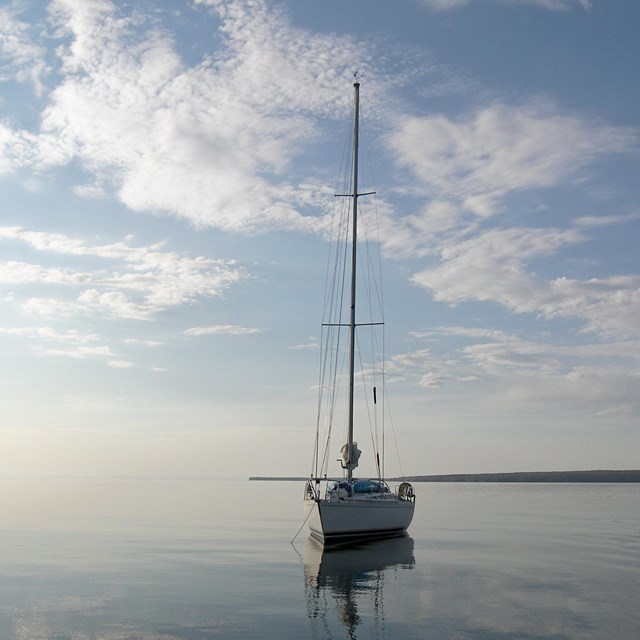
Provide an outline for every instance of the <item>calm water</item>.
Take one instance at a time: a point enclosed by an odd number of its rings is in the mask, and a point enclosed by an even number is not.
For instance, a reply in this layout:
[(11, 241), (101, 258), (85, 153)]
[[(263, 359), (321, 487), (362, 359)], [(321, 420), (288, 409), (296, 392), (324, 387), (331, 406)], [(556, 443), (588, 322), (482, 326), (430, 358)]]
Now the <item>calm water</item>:
[(327, 638), (402, 639), (554, 640), (579, 638), (637, 640), (640, 635), (640, 485), (418, 484), (416, 515), (409, 537), (354, 550), (323, 553), (306, 539), (306, 530), (289, 544), (302, 522), (302, 483), (189, 480), (4, 479), (0, 480), (0, 640), (170, 640)]

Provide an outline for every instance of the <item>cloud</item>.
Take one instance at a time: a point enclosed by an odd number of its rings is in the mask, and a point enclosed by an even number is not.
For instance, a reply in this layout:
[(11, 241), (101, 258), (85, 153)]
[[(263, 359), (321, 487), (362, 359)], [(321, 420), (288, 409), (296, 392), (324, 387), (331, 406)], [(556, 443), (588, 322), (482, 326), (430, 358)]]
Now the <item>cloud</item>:
[(132, 210), (149, 213), (167, 212), (199, 225), (249, 233), (277, 227), (308, 229), (315, 221), (299, 213), (310, 197), (303, 186), (295, 186), (295, 159), (307, 143), (319, 135), (318, 117), (349, 114), (350, 95), (338, 95), (340, 73), (347, 77), (358, 60), (365, 70), (372, 56), (366, 47), (336, 36), (317, 34), (292, 27), (282, 12), (264, 2), (204, 3), (210, 8), (198, 8), (218, 31), (221, 42), (215, 57), (206, 57), (190, 67), (179, 57), (173, 37), (155, 19), (106, 0), (53, 0), (49, 13), (60, 45), (56, 50), (60, 83), (50, 92), (38, 134), (0, 125), (0, 171), (22, 166), (50, 168), (78, 161), (94, 177), (94, 183), (75, 186), (75, 194), (94, 197), (116, 190), (121, 201)]
[(245, 327), (234, 325), (212, 325), (214, 326), (200, 327), (196, 327), (185, 330), (183, 333), (188, 336), (217, 335), (244, 335), (260, 333), (263, 330), (253, 327)]
[(93, 309), (97, 312), (118, 317), (143, 320), (149, 319), (151, 311), (148, 305), (144, 304), (137, 304), (132, 302), (127, 295), (119, 291), (109, 291), (101, 293), (95, 289), (86, 289), (77, 297), (77, 302), (78, 306), (86, 310)]
[(562, 370), (561, 361), (553, 355), (554, 350), (547, 345), (525, 340), (510, 340), (503, 342), (490, 342), (471, 345), (464, 349), (464, 353), (486, 373), (502, 376), (508, 375), (515, 370), (521, 374), (527, 372), (537, 375), (551, 375)]
[(69, 357), (76, 359), (86, 359), (92, 357), (101, 357), (99, 358), (111, 357), (114, 355), (108, 346), (97, 346), (93, 347), (85, 346), (79, 346), (72, 349), (64, 349), (54, 348), (42, 349), (41, 353), (44, 355)]
[(441, 250), (442, 260), (440, 265), (414, 274), (413, 282), (434, 292), (435, 299), (455, 304), (468, 299), (487, 301), (496, 300), (515, 311), (531, 310), (531, 295), (541, 284), (523, 268), (528, 260), (553, 253), (563, 246), (580, 241), (581, 237), (577, 232), (548, 229), (493, 229), (462, 242), (446, 244)]
[(426, 389), (464, 385), (469, 398), (478, 398), (494, 407), (498, 397), (501, 409), (523, 411), (527, 408), (543, 409), (551, 406), (606, 416), (627, 415), (640, 412), (640, 402), (637, 397), (638, 367), (640, 360), (640, 339), (581, 344), (558, 344), (521, 338), (515, 333), (486, 328), (458, 326), (433, 328), (423, 332), (415, 332), (412, 336), (429, 342), (431, 346), (395, 356), (386, 364), (390, 379), (408, 378)]
[(640, 219), (640, 213), (616, 215), (584, 216), (577, 218), (573, 221), (576, 226), (585, 228), (596, 227), (609, 226), (613, 224), (622, 224), (635, 221)]
[(412, 117), (402, 121), (388, 140), (400, 165), (411, 170), (414, 177), (413, 194), (430, 199), (418, 212), (394, 220), (383, 210), (384, 242), (386, 251), (404, 257), (429, 257), (440, 261), (416, 272), (411, 281), (433, 293), (434, 299), (452, 304), (471, 300), (498, 303), (513, 313), (530, 314), (546, 319), (559, 318), (579, 320), (583, 330), (605, 336), (632, 337), (639, 335), (636, 318), (640, 310), (640, 279), (635, 276), (613, 276), (583, 280), (565, 277), (559, 269), (558, 277), (545, 280), (534, 272), (536, 261), (552, 258), (574, 245), (588, 241), (588, 229), (637, 220), (637, 214), (577, 216), (572, 229), (493, 227), (499, 213), (504, 220), (511, 213), (503, 203), (514, 192), (563, 186), (585, 180), (587, 168), (612, 154), (629, 152), (637, 148), (638, 136), (634, 130), (603, 125), (578, 116), (560, 112), (548, 105), (521, 107), (494, 105), (454, 121), (444, 116)]
[(315, 350), (319, 349), (318, 339), (314, 337), (310, 337), (308, 342), (288, 346), (287, 349), (304, 351), (309, 350)]
[(542, 312), (546, 317), (579, 317), (584, 323), (584, 330), (608, 336), (635, 337), (639, 334), (638, 318), (640, 313), (640, 276), (635, 275), (601, 278), (593, 278), (585, 281), (581, 281), (564, 277), (553, 280), (545, 290), (541, 298)]
[(98, 245), (87, 244), (84, 240), (56, 233), (37, 232), (15, 227), (0, 228), (0, 240), (20, 242), (43, 254), (53, 253), (67, 259), (75, 257), (99, 258), (93, 270), (78, 271), (72, 266), (49, 267), (31, 263), (14, 261), (0, 262), (0, 283), (14, 285), (41, 284), (53, 287), (61, 285), (71, 292), (77, 291), (76, 298), (29, 298), (24, 304), (23, 310), (46, 315), (99, 314), (147, 321), (165, 309), (221, 295), (232, 285), (246, 279), (247, 273), (232, 260), (222, 260), (198, 256), (194, 258), (164, 250), (161, 244), (144, 247), (131, 246), (130, 240)]
[(423, 4), (432, 9), (438, 11), (443, 11), (455, 9), (463, 7), (468, 5), (472, 0), (422, 0)]
[(450, 362), (428, 349), (419, 349), (411, 352), (396, 354), (389, 359), (385, 366), (386, 373), (390, 381), (409, 378), (415, 378), (419, 386), (429, 388), (435, 388), (454, 381), (467, 381), (475, 378), (473, 372), (461, 362), (456, 367), (452, 367)]
[(75, 194), (80, 197), (85, 198), (93, 198), (98, 199), (106, 197), (106, 191), (104, 187), (100, 185), (94, 184), (88, 184), (86, 185), (75, 185), (72, 189)]
[(114, 355), (109, 346), (98, 344), (101, 340), (96, 334), (74, 330), (59, 331), (49, 326), (29, 326), (25, 327), (6, 327), (0, 328), (0, 335), (7, 335), (19, 340), (25, 340), (34, 345), (33, 350), (39, 355), (67, 357), (75, 359), (102, 358), (112, 358)]
[(580, 117), (555, 112), (548, 107), (514, 107), (498, 104), (480, 110), (457, 121), (441, 115), (405, 118), (389, 138), (389, 142), (396, 155), (398, 164), (411, 170), (421, 187), (441, 198), (455, 201), (465, 210), (485, 219), (500, 210), (501, 200), (510, 192), (534, 188), (548, 188), (571, 178), (578, 179), (583, 169), (600, 157), (632, 150), (637, 143), (637, 135), (634, 130), (591, 123)]
[(156, 347), (164, 345), (162, 342), (153, 340), (144, 340), (133, 338), (129, 338), (124, 340), (125, 344), (138, 345), (150, 347)]
[(564, 247), (584, 240), (584, 236), (576, 230), (538, 229), (492, 229), (465, 241), (446, 246), (442, 249), (440, 265), (420, 271), (413, 276), (413, 283), (433, 291), (434, 299), (454, 304), (467, 300), (494, 301), (515, 313), (528, 313), (547, 318), (569, 318), (581, 320), (585, 331), (622, 337), (635, 337), (639, 335), (637, 319), (640, 313), (640, 276), (614, 276), (583, 281), (562, 277), (546, 281), (525, 268), (533, 261), (555, 253)]
[[(31, 83), (38, 97), (44, 92), (43, 79), (50, 70), (45, 61), (45, 49), (34, 41), (29, 32), (35, 28), (20, 20), (19, 16), (24, 7), (18, 2), (9, 2), (6, 6), (0, 7), (0, 60), (4, 63), (4, 67), (11, 72), (9, 77), (18, 81)], [(2, 74), (0, 78), (0, 83), (10, 79)]]
[[(592, 0), (491, 0), (496, 4), (519, 5), (528, 5), (544, 9), (559, 11), (564, 10), (569, 10), (579, 6), (585, 10), (592, 8)], [(473, 3), (478, 3), (480, 0), (422, 0), (422, 3), (434, 11), (444, 11), (458, 9), (465, 7)], [(481, 1), (486, 2), (486, 0)]]
[(130, 368), (136, 365), (128, 361), (116, 360), (112, 360), (107, 363), (107, 367), (114, 368)]
[(415, 331), (409, 332), (409, 335), (418, 339), (435, 341), (440, 336), (447, 336), (469, 338), (509, 341), (517, 339), (502, 330), (456, 326), (440, 327), (422, 331)]
[[(59, 44), (54, 60), (60, 81), (48, 95), (37, 134), (0, 124), (0, 172), (22, 167), (51, 168), (77, 162), (93, 179), (71, 187), (78, 197), (102, 197), (113, 192), (132, 210), (148, 213), (169, 213), (199, 225), (249, 233), (276, 228), (318, 230), (318, 217), (302, 215), (308, 207), (318, 208), (318, 186), (298, 173), (296, 161), (308, 143), (319, 137), (322, 118), (347, 117), (351, 96), (341, 90), (356, 63), (366, 72), (375, 62), (374, 50), (344, 37), (315, 33), (293, 27), (283, 12), (261, 0), (232, 2), (197, 2), (191, 10), (200, 11), (220, 37), (216, 54), (190, 66), (180, 57), (174, 37), (161, 25), (162, 16), (152, 17), (105, 0), (54, 0), (48, 8)], [(412, 169), (420, 188), (438, 196), (440, 213), (435, 203), (406, 222), (410, 236), (428, 221), (455, 226), (456, 216), (442, 216), (443, 202), (456, 206), (461, 216), (489, 217), (499, 210), (503, 196), (513, 190), (552, 185), (585, 167), (598, 155), (629, 148), (630, 132), (533, 107), (516, 109), (495, 105), (458, 121), (437, 117), (405, 117), (390, 141), (400, 163)], [(378, 72), (366, 81), (373, 100), (371, 113), (384, 112), (389, 99), (384, 73)]]
[(83, 345), (97, 341), (99, 337), (93, 334), (82, 334), (74, 330), (71, 330), (61, 333), (50, 327), (44, 327), (28, 327), (0, 328), (0, 333), (17, 337), (26, 338), (41, 338), (53, 341), (64, 342)]

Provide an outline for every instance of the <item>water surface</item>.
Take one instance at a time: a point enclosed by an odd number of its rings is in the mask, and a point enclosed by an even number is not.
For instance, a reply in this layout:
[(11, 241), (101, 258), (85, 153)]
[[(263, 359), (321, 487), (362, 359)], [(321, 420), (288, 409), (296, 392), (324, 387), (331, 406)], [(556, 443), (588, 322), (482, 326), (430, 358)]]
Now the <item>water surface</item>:
[(595, 639), (637, 640), (640, 636), (640, 485), (609, 484), (419, 484), (415, 518), (408, 537), (349, 550), (324, 552), (309, 541), (305, 530), (290, 544), (303, 521), (302, 483), (152, 479), (31, 479), (5, 478), (0, 480), (0, 639), (15, 640), (201, 640), (217, 638), (344, 638), (528, 640)]

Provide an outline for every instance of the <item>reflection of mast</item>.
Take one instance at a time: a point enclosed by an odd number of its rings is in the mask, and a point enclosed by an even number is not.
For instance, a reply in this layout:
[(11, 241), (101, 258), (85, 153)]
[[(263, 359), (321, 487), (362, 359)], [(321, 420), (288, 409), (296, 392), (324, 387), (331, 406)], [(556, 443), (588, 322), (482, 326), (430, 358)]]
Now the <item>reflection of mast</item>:
[(347, 632), (349, 640), (356, 640), (358, 627), (366, 616), (362, 608), (368, 601), (372, 603), (373, 613), (372, 618), (377, 638), (384, 631), (385, 621), (383, 602), (385, 575), (388, 570), (397, 568), (410, 569), (414, 568), (413, 540), (407, 536), (372, 543), (360, 548), (325, 549), (311, 537), (307, 540), (304, 553), (305, 575), (305, 593), (307, 601), (307, 614), (314, 630), (313, 638), (332, 638), (331, 621), (336, 619)]
[(356, 629), (360, 621), (357, 609), (357, 604), (355, 596), (357, 592), (357, 585), (354, 589), (354, 582), (352, 574), (351, 575), (339, 576), (334, 585), (332, 585), (336, 599), (340, 606), (340, 619), (348, 632), (348, 636), (351, 640), (356, 638)]

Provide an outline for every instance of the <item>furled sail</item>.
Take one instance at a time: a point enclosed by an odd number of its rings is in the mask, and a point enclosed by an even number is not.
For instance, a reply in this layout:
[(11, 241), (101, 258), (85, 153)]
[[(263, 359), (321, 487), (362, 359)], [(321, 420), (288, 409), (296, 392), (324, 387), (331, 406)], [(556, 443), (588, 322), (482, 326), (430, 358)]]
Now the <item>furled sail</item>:
[(357, 443), (353, 441), (351, 451), (349, 451), (349, 445), (347, 444), (343, 445), (340, 450), (342, 455), (343, 463), (342, 465), (344, 469), (348, 469), (353, 470), (358, 466), (358, 462), (361, 452), (358, 448)]

